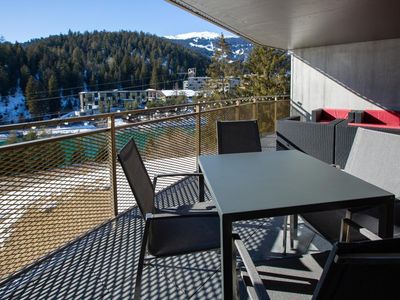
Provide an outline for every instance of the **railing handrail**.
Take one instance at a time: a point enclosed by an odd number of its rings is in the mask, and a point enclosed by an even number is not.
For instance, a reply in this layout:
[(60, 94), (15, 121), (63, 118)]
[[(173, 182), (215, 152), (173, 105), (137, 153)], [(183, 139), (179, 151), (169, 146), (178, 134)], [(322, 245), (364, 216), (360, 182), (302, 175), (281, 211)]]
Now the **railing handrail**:
[(178, 108), (185, 107), (194, 107), (198, 105), (207, 105), (216, 103), (220, 103), (230, 101), (230, 102), (241, 101), (249, 101), (253, 99), (270, 99), (275, 101), (279, 98), (287, 99), (290, 95), (272, 95), (270, 96), (257, 96), (234, 98), (220, 100), (208, 101), (202, 101), (194, 103), (189, 103), (169, 106), (157, 107), (142, 109), (129, 110), (121, 112), (104, 113), (93, 115), (75, 117), (64, 119), (57, 118), (49, 120), (27, 122), (15, 124), (1, 125), (0, 128), (0, 132), (8, 131), (12, 130), (25, 129), (31, 128), (35, 126), (42, 126), (49, 125), (47, 126), (69, 122), (78, 122), (90, 120), (97, 120), (106, 119), (112, 116), (116, 117), (120, 117), (128, 114), (135, 115), (146, 113), (150, 113), (159, 110), (165, 110)]
[[(101, 119), (105, 120), (111, 118), (115, 119), (116, 116), (120, 117), (126, 115), (134, 113), (136, 114), (140, 114), (140, 112), (146, 112), (175, 108), (192, 106), (195, 107), (199, 105), (207, 105), (229, 101), (234, 103), (234, 104), (218, 108), (211, 108), (206, 111), (210, 112), (232, 108), (236, 106), (237, 101), (242, 101), (258, 99), (269, 99), (269, 96), (263, 96), (261, 97), (252, 97), (229, 99), (207, 102), (198, 102), (194, 104), (189, 104), (172, 106), (162, 107), (140, 110), (126, 111), (118, 113), (113, 113), (101, 114), (90, 116), (86, 116), (62, 120), (58, 119), (56, 120), (40, 121), (36, 122), (15, 124), (14, 127), (26, 126), (28, 123), (30, 128), (40, 123), (42, 125), (52, 125), (56, 122), (77, 122), (86, 120)], [(106, 128), (100, 128), (81, 133), (66, 134), (58, 136), (43, 138), (0, 146), (0, 152), (18, 148), (41, 144), (58, 141), (66, 139), (84, 136), (100, 132), (105, 132), (110, 130), (110, 126)], [(162, 117), (155, 119), (135, 122), (133, 123), (115, 126), (117, 129), (126, 128), (160, 122), (182, 118), (183, 117), (194, 116), (203, 113), (200, 111), (190, 113), (186, 113), (167, 117)], [(276, 97), (286, 97), (284, 96), (273, 96), (276, 98), (267, 102), (273, 103), (283, 101), (287, 101), (290, 99), (285, 99), (277, 100)], [(247, 102), (239, 104), (242, 106), (251, 104), (254, 102)], [(0, 132), (4, 128), (0, 126)], [(7, 125), (7, 127), (11, 127), (11, 125)]]

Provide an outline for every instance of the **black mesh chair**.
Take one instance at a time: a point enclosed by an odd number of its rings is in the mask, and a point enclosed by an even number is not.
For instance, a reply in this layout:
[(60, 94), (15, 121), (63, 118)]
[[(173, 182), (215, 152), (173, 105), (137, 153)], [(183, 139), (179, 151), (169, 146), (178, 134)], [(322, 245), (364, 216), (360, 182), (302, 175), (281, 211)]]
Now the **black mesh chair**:
[[(260, 152), (262, 151), (257, 120), (243, 120), (241, 121), (217, 121), (218, 152), (218, 154), (244, 153), (245, 152)], [(283, 252), (286, 253), (287, 228), (288, 216), (285, 216), (284, 223), (283, 248)], [(294, 217), (291, 218), (293, 224)]]
[(247, 152), (262, 152), (257, 120), (246, 120), (244, 121), (217, 121), (218, 152), (218, 154), (240, 153)]
[[(219, 218), (215, 207), (209, 202), (201, 201), (191, 205), (160, 209), (155, 207), (154, 201), (155, 193), (155, 188), (158, 178), (169, 176), (203, 176), (199, 173), (183, 174), (163, 174), (155, 177), (152, 184), (134, 140), (132, 138), (117, 155), (136, 200), (142, 215), (145, 220), (145, 226), (139, 259), (134, 298), (140, 300), (142, 273), (145, 259), (151, 259), (155, 257), (171, 256), (219, 248), (220, 244)], [(204, 197), (204, 191), (199, 197)], [(147, 252), (152, 256), (145, 256)]]
[(269, 260), (256, 268), (249, 257), (246, 249), (234, 241), (245, 267), (241, 273), (246, 290), (251, 299), (300, 299), (312, 297), (312, 299), (398, 299), (398, 275), (400, 271), (400, 239), (388, 239), (380, 240), (346, 243), (336, 243), (331, 251), (310, 254), (299, 257), (292, 257)]

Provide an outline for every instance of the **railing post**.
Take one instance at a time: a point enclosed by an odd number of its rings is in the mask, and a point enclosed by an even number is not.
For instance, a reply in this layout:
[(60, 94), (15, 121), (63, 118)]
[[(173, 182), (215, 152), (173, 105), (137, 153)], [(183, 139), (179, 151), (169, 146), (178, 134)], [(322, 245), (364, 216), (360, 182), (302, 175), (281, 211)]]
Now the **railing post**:
[(274, 132), (276, 132), (277, 128), (277, 102), (278, 100), (276, 96), (275, 95), (274, 104)]
[(258, 103), (256, 98), (255, 98), (251, 101), (253, 102), (252, 107), (252, 115), (253, 119), (258, 120)]
[(118, 209), (117, 188), (117, 178), (116, 174), (117, 170), (116, 165), (116, 160), (117, 156), (116, 149), (116, 143), (115, 122), (115, 117), (116, 116), (112, 115), (108, 118), (108, 124), (110, 129), (111, 143), (110, 159), (111, 165), (111, 177), (112, 189), (112, 193), (114, 208), (114, 215), (117, 216), (118, 214)]
[(196, 151), (196, 168), (199, 169), (198, 163), (198, 159), (201, 154), (201, 105), (198, 103), (195, 108), (196, 112)]
[(240, 100), (238, 100), (236, 101), (235, 112), (235, 120), (240, 120)]
[[(198, 161), (199, 161), (199, 157), (201, 154), (201, 105), (197, 103), (196, 108), (196, 168), (198, 172), (201, 172)], [(204, 183), (204, 179), (203, 175), (198, 177), (199, 195), (199, 201), (203, 203), (205, 196)]]

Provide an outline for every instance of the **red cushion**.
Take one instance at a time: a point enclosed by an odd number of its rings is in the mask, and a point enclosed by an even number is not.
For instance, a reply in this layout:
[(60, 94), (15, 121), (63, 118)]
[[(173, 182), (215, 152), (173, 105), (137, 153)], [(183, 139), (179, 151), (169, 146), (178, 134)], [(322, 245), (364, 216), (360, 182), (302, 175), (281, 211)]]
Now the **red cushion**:
[(324, 122), (322, 121), (328, 122), (332, 121), (336, 119), (347, 119), (350, 109), (338, 109), (328, 108), (324, 108), (322, 111), (321, 116), (319, 122)]
[(353, 126), (358, 126), (374, 128), (381, 128), (396, 129), (400, 129), (400, 125), (395, 126), (379, 124), (375, 124), (357, 123), (348, 123), (348, 125)]
[(364, 113), (363, 123), (374, 124), (378, 124), (392, 126), (399, 126), (400, 124), (400, 116), (399, 112), (382, 110), (365, 110)]

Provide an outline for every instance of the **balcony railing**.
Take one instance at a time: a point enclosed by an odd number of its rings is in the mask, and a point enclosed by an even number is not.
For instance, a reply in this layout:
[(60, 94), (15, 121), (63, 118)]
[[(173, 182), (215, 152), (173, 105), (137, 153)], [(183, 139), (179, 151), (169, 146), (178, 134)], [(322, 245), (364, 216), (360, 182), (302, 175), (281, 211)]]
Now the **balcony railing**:
[[(110, 219), (119, 213), (135, 205), (135, 200), (116, 158), (116, 154), (130, 138), (134, 138), (139, 147), (150, 176), (160, 173), (175, 172), (191, 172), (197, 169), (197, 157), (201, 154), (214, 154), (217, 150), (215, 120), (258, 119), (261, 135), (275, 132), (275, 120), (289, 116), (290, 101), (284, 96), (246, 98), (182, 105), (176, 106), (72, 118), (67, 120), (54, 120), (4, 126), (0, 128), (0, 135), (6, 132), (9, 137), (8, 143), (0, 147), (0, 280), (4, 279)], [(157, 190), (161, 190), (174, 182), (165, 180), (157, 186)], [(120, 122), (129, 119), (143, 119), (137, 122)], [(55, 133), (59, 134), (57, 136), (45, 137)], [(59, 125), (65, 125), (63, 130)]]

